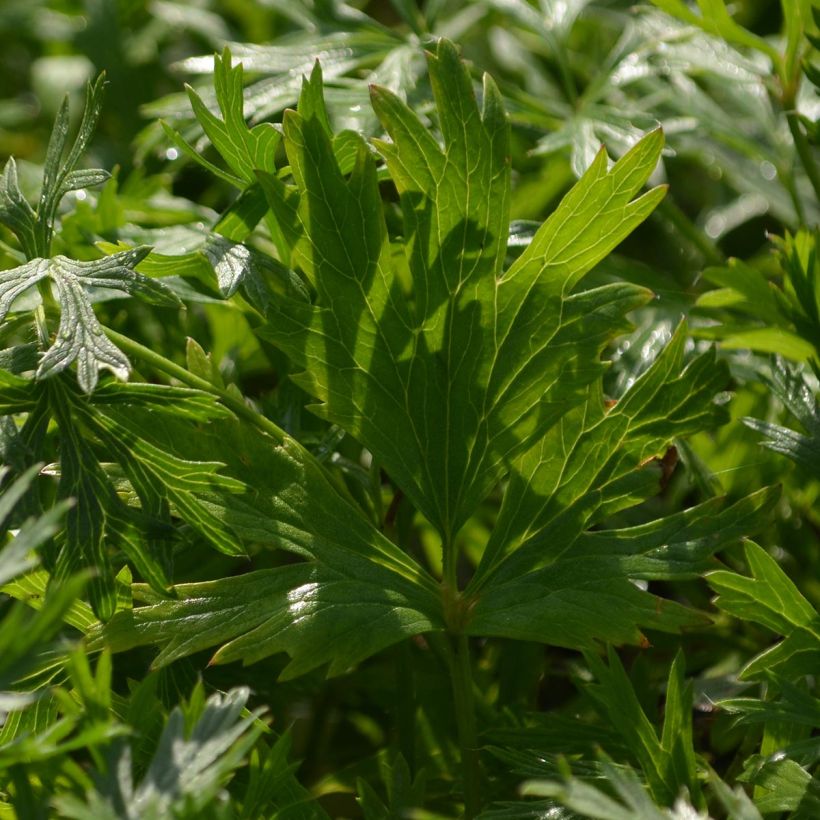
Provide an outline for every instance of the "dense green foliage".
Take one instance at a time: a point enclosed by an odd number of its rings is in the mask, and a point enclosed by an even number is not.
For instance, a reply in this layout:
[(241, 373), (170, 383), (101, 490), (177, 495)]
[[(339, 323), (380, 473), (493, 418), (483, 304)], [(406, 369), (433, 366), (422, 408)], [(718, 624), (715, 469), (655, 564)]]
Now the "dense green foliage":
[(820, 816), (820, 513), (820, 261), (818, 257), (820, 10), (807, 0), (727, 5), (722, 1), (512, 0), (428, 1), (8, 0), (0, 8), (0, 633), (0, 818), (231, 818), (743, 818)]

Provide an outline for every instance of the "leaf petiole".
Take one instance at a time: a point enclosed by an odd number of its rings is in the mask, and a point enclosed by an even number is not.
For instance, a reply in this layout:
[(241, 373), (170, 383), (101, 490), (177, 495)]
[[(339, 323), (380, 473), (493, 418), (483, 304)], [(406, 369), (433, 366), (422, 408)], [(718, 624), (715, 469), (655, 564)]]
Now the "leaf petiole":
[(252, 424), (258, 429), (274, 438), (279, 444), (287, 438), (285, 431), (269, 419), (249, 406), (239, 397), (216, 386), (130, 338), (108, 328), (104, 328), (106, 335), (126, 352), (188, 386), (214, 395), (223, 405), (244, 420)]

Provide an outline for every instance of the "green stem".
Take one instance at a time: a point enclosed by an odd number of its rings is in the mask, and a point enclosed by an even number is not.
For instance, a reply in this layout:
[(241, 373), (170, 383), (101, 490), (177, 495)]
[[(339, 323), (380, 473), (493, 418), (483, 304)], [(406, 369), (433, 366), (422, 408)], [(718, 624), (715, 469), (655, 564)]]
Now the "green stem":
[(105, 331), (109, 338), (125, 352), (134, 356), (158, 370), (190, 387), (212, 394), (238, 417), (248, 422), (280, 443), (286, 439), (286, 433), (276, 424), (250, 407), (240, 398), (214, 385), (128, 337), (106, 327)]
[(458, 558), (457, 546), (452, 538), (444, 538), (442, 544), (442, 577), (444, 586), (448, 594), (454, 597), (458, 596), (457, 565), (457, 556)]
[(36, 308), (34, 314), (34, 320), (39, 343), (42, 350), (46, 350), (49, 346), (50, 342), (50, 338), (44, 305), (41, 303)]
[(801, 128), (798, 116), (796, 110), (789, 110), (786, 115), (787, 122), (792, 135), (796, 150), (814, 190), (817, 197), (820, 198), (820, 172), (813, 156), (811, 148)]
[(482, 804), (480, 763), (479, 759), (471, 667), (468, 638), (464, 634), (450, 638), (450, 670), (461, 756), (464, 800), (464, 820), (471, 820), (480, 813)]
[(37, 284), (37, 288), (41, 298), (40, 304), (36, 308), (34, 314), (34, 320), (40, 345), (44, 351), (50, 346), (51, 341), (47, 318), (47, 309), (53, 306), (54, 301), (50, 286), (49, 279), (41, 279)]

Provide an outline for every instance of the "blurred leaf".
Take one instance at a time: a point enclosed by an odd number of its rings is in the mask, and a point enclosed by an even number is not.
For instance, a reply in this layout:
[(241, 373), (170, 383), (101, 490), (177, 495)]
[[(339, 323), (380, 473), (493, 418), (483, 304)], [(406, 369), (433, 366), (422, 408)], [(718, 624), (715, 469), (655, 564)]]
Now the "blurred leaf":
[(237, 769), (263, 730), (258, 721), (258, 712), (242, 715), (250, 693), (246, 688), (236, 688), (225, 694), (214, 694), (189, 716), (190, 724), (186, 729), (186, 716), (180, 706), (175, 707), (164, 726), (148, 769), (137, 786), (133, 783), (131, 749), (127, 741), (112, 745), (106, 761), (106, 772), (97, 789), (86, 793), (84, 800), (66, 793), (55, 798), (55, 804), (62, 816), (79, 820), (138, 820), (159, 820), (168, 816), (191, 818), (212, 815), (212, 803), (225, 801), (219, 796), (225, 781)]
[(745, 424), (755, 430), (769, 437), (762, 442), (763, 446), (787, 456), (799, 464), (811, 474), (820, 479), (820, 406), (805, 378), (798, 371), (788, 368), (781, 360), (774, 360), (771, 371), (771, 378), (768, 382), (773, 393), (782, 401), (786, 408), (804, 426), (805, 434), (782, 426), (750, 418), (743, 419)]

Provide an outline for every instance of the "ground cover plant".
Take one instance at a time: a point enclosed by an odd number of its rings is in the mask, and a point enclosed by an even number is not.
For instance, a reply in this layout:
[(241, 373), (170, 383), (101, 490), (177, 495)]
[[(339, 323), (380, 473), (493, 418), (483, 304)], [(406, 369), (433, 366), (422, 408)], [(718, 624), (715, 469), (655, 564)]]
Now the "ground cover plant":
[(0, 105), (0, 453), (0, 816), (84, 818), (746, 818), (818, 816), (820, 476), (817, 94), (817, 11), (805, 0), (727, 8), (722, 0), (630, 6), (616, 2), (324, 3), (87, 3), (45, 0), (0, 8), (5, 100)]

